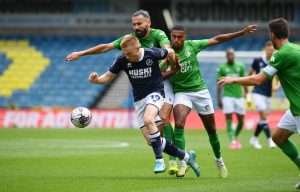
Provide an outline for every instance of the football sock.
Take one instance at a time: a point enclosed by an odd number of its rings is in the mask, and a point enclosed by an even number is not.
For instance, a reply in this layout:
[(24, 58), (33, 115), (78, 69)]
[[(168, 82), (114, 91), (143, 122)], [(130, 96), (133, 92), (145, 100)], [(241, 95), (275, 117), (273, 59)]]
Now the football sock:
[(271, 138), (271, 134), (269, 126), (268, 126), (267, 122), (265, 122), (261, 125), (264, 132), (267, 138)]
[(262, 130), (262, 127), (260, 122), (258, 123), (257, 124), (254, 134), (255, 137), (258, 137)]
[(208, 134), (209, 138), (209, 141), (214, 153), (215, 156), (218, 160), (221, 156), (221, 150), (220, 143), (218, 137), (219, 136), (215, 133), (216, 134)]
[[(164, 138), (168, 141), (173, 144), (174, 142), (174, 135), (173, 128), (170, 123), (166, 123), (164, 126), (163, 130), (164, 136)], [(176, 157), (172, 156), (169, 156), (170, 160), (176, 160)]]
[(243, 127), (244, 121), (242, 120), (238, 122), (237, 127), (235, 133), (235, 137), (239, 137), (238, 136), (240, 133)]
[(162, 138), (162, 144), (163, 148), (162, 148), (165, 153), (175, 157), (177, 157), (181, 160), (183, 160), (184, 159), (186, 155), (185, 151), (182, 150), (178, 148), (173, 144), (164, 138)]
[(234, 132), (232, 128), (232, 120), (230, 119), (226, 119), (227, 132), (228, 138), (230, 142), (234, 139)]
[(156, 159), (161, 159), (163, 158), (162, 151), (162, 143), (160, 137), (160, 132), (158, 131), (149, 135), (151, 145), (153, 149), (155, 156)]
[(185, 150), (185, 141), (184, 132), (184, 128), (181, 128), (175, 127), (174, 134), (174, 142), (175, 146), (179, 148), (180, 149)]
[(292, 141), (288, 140), (286, 142), (280, 145), (279, 146), (280, 149), (293, 161), (300, 171), (300, 156), (296, 147)]

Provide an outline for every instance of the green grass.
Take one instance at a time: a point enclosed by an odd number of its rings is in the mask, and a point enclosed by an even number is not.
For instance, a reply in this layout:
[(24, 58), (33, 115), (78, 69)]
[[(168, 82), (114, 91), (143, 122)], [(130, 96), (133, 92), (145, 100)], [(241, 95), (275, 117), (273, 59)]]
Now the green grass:
[[(138, 130), (84, 129), (0, 129), (0, 192), (86, 192), (153, 192), (190, 192), (194, 191), (205, 192), (246, 192), (250, 191), (273, 192), (295, 191), (293, 186), (299, 179), (299, 172), (293, 164), (283, 155), (279, 149), (271, 150), (264, 145), (263, 150), (254, 150), (249, 146), (248, 141), (251, 133), (247, 131), (242, 132), (241, 138), (244, 148), (239, 151), (229, 151), (225, 132), (221, 132), (220, 137), (223, 148), (223, 156), (227, 164), (230, 175), (228, 179), (218, 179), (212, 153), (208, 143), (208, 139), (205, 132), (197, 130), (186, 132), (187, 148), (195, 149), (198, 155), (198, 161), (201, 167), (202, 175), (197, 179), (191, 170), (184, 179), (177, 179), (166, 174), (156, 175), (152, 174), (153, 162), (152, 150), (147, 146)], [(292, 139), (300, 146), (299, 136), (294, 136)], [(265, 145), (265, 140), (262, 135), (262, 141)]]

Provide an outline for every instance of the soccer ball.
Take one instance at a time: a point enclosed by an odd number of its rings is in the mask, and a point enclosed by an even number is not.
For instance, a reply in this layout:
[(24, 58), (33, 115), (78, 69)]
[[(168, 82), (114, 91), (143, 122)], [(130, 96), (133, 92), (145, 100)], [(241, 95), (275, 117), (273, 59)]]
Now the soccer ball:
[(74, 109), (71, 114), (71, 121), (73, 125), (79, 128), (83, 128), (87, 126), (88, 126), (91, 121), (92, 117), (92, 114), (88, 108), (82, 107), (78, 107)]

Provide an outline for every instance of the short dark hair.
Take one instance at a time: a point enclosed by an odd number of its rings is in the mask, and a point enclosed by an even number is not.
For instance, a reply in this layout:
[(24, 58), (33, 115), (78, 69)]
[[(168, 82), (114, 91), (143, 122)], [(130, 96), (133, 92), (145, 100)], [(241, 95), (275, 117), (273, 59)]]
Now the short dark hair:
[(180, 25), (178, 25), (174, 26), (171, 30), (172, 31), (185, 31), (185, 28), (184, 27)]
[(150, 15), (148, 11), (141, 9), (137, 11), (132, 14), (132, 17), (139, 16), (141, 15), (142, 16), (146, 18), (149, 18), (150, 20)]
[(274, 33), (275, 37), (279, 39), (281, 39), (288, 38), (289, 34), (289, 29), (287, 20), (283, 18), (278, 18), (274, 19), (269, 22), (269, 26), (270, 32)]

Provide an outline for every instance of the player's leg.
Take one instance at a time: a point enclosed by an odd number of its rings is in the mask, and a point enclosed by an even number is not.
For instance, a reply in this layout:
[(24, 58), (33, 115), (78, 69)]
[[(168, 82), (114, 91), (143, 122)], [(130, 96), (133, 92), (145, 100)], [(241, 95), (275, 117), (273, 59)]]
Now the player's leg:
[(228, 172), (224, 162), (221, 156), (221, 148), (219, 140), (216, 129), (214, 113), (214, 110), (212, 100), (208, 90), (201, 90), (201, 91), (193, 93), (189, 93), (194, 107), (202, 121), (205, 129), (208, 135), (210, 144), (212, 148), (214, 154), (217, 167), (219, 171), (219, 176), (223, 178), (227, 178)]
[(260, 119), (256, 126), (253, 136), (250, 139), (250, 144), (256, 149), (261, 149), (262, 147), (262, 146), (259, 141), (258, 138), (260, 134), (263, 130), (263, 126), (266, 122), (265, 117), (265, 113), (263, 111), (259, 111), (259, 115)]
[[(300, 171), (300, 155), (296, 145), (288, 138), (295, 133), (300, 133), (300, 116), (295, 117), (292, 114), (289, 109), (283, 116), (280, 120), (278, 124), (278, 127), (272, 136), (273, 140), (282, 151), (285, 155), (287, 155), (292, 162), (296, 165), (299, 171)], [(300, 189), (300, 182), (295, 185), (296, 189)]]
[[(173, 108), (174, 96), (174, 95), (171, 84), (170, 83), (168, 80), (165, 80), (164, 83), (164, 87), (165, 97), (164, 104), (161, 109), (159, 114), (164, 124), (163, 127), (163, 134), (166, 139), (167, 140), (172, 143), (174, 143), (174, 133), (173, 128), (170, 122), (170, 116)], [(178, 170), (176, 160), (176, 158), (172, 156), (169, 156), (169, 162), (168, 173), (171, 175), (176, 174), (176, 173)]]
[[(187, 117), (191, 110), (191, 108), (182, 104), (176, 104), (174, 108), (174, 112), (175, 126), (175, 135), (174, 137), (175, 145), (179, 148), (183, 150), (185, 150), (185, 145), (184, 128), (186, 120)], [(179, 161), (179, 168), (177, 173), (177, 177), (182, 177), (185, 175), (187, 168), (185, 161)]]
[(233, 99), (229, 97), (223, 97), (222, 101), (223, 105), (223, 111), (225, 115), (226, 122), (226, 126), (227, 134), (229, 141), (230, 145), (230, 149), (232, 147), (231, 144), (234, 140), (234, 131), (232, 127), (232, 114), (234, 110), (233, 105), (234, 107)]
[[(170, 120), (170, 115), (172, 111), (173, 107), (173, 105), (165, 102), (160, 112), (160, 116), (163, 122), (163, 126), (162, 131), (163, 129), (163, 135), (166, 139), (168, 141), (172, 143), (174, 143), (174, 133), (173, 128), (169, 120)], [(178, 170), (176, 161), (176, 157), (172, 156), (169, 156), (169, 162), (168, 173), (171, 175), (175, 175)]]
[(283, 116), (279, 122), (278, 125), (279, 128), (274, 132), (272, 137), (274, 141), (277, 145), (283, 152), (285, 154), (291, 159), (298, 168), (300, 171), (300, 156), (296, 146), (295, 145), (289, 138), (291, 135), (300, 131), (300, 117), (294, 117), (290, 111), (288, 110)]
[(257, 111), (258, 111), (260, 119), (255, 128), (253, 136), (250, 139), (250, 145), (257, 149), (261, 149), (262, 147), (260, 143), (259, 142), (258, 138), (260, 134), (263, 130), (261, 125), (264, 121), (266, 118), (266, 116), (264, 112), (266, 107), (264, 106), (265, 104), (262, 100), (261, 95), (256, 93), (253, 93), (252, 95), (253, 101), (255, 105)]
[(155, 162), (154, 172), (157, 173), (163, 172), (165, 171), (165, 167), (162, 152), (162, 148), (160, 131), (158, 129), (155, 123), (155, 117), (156, 117), (158, 113), (158, 108), (155, 106), (150, 104), (146, 106), (144, 114), (144, 120), (145, 132), (149, 133), (148, 137), (154, 153), (156, 161)]
[(235, 138), (239, 138), (238, 137), (241, 132), (243, 128), (244, 122), (244, 114), (237, 114), (237, 119), (238, 121), (235, 133)]
[(244, 98), (242, 98), (236, 99), (235, 97), (234, 102), (234, 112), (236, 113), (238, 122), (235, 131), (235, 140), (236, 148), (240, 149), (242, 146), (238, 139), (238, 137), (242, 130), (244, 125), (244, 117), (245, 113)]
[(232, 113), (225, 113), (226, 124), (226, 128), (227, 134), (229, 141), (229, 143), (232, 143), (235, 138), (234, 135), (234, 131), (232, 127), (232, 118), (233, 120), (232, 116), (233, 117)]
[(264, 123), (262, 123), (262, 127), (266, 137), (267, 137), (267, 141), (270, 148), (275, 148), (276, 146), (277, 145), (273, 142), (271, 134), (271, 130), (268, 124), (267, 120), (267, 116), (270, 110), (271, 102), (270, 98), (265, 96), (264, 97), (265, 108), (262, 109), (263, 113), (262, 116), (262, 120), (264, 120)]

